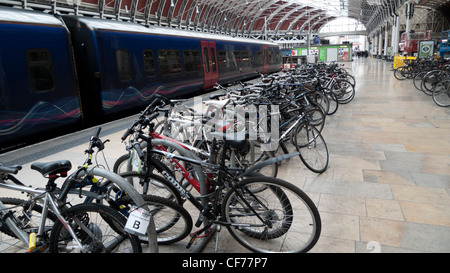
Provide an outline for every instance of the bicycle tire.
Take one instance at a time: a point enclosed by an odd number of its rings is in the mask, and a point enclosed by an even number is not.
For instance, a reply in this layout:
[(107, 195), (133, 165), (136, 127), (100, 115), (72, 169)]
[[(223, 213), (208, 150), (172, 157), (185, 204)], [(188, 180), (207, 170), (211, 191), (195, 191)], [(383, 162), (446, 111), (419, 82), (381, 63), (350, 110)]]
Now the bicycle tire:
[(416, 89), (420, 91), (424, 91), (422, 89), (422, 82), (424, 77), (428, 72), (429, 71), (424, 71), (415, 75), (414, 80), (413, 78), (413, 83)]
[(435, 87), (432, 94), (434, 102), (439, 106), (444, 107), (449, 107), (450, 105), (450, 79), (445, 79), (441, 81), (435, 86)]
[(329, 103), (329, 109), (327, 113), (325, 114), (329, 115), (332, 115), (337, 112), (339, 105), (338, 99), (337, 98), (335, 94), (331, 92), (326, 92), (326, 96), (328, 97)]
[(394, 77), (398, 80), (404, 80), (406, 79), (406, 75), (405, 72), (406, 68), (403, 66), (401, 66), (394, 70)]
[[(273, 252), (284, 252), (293, 253), (306, 252), (312, 249), (320, 237), (321, 229), (321, 221), (319, 212), (310, 198), (296, 186), (281, 179), (261, 176), (244, 179), (226, 193), (222, 202), (222, 219), (228, 223), (227, 228), (234, 239), (244, 247), (254, 252), (264, 253)], [(242, 205), (244, 199), (250, 204), (255, 212), (267, 223), (262, 225), (260, 220), (249, 207)], [(253, 188), (264, 189), (257, 191), (252, 191)]]
[[(121, 252), (142, 253), (141, 245), (138, 237), (125, 232), (124, 228), (126, 224), (126, 217), (121, 214), (117, 211), (107, 206), (96, 203), (85, 203), (76, 205), (66, 210), (63, 215), (75, 232), (78, 238), (82, 242), (84, 249), (80, 252), (97, 253), (106, 253)], [(50, 235), (49, 248), (49, 253), (75, 252), (79, 249), (71, 245), (73, 239), (68, 232), (61, 221), (57, 221), (54, 226)], [(81, 221), (85, 229), (87, 228), (91, 234), (86, 231), (75, 222)], [(99, 222), (93, 223), (94, 220)]]
[(301, 160), (308, 169), (316, 173), (323, 173), (327, 168), (329, 160), (329, 154), (327, 146), (325, 141), (321, 133), (315, 127), (310, 125), (304, 126), (297, 126), (295, 129), (294, 138), (296, 150), (300, 153), (299, 156)]
[(433, 90), (436, 85), (442, 78), (441, 71), (439, 70), (433, 70), (435, 71), (431, 71), (425, 75), (421, 85), (422, 87), (422, 91), (427, 95), (432, 96), (432, 94)]
[(351, 75), (346, 73), (347, 74), (342, 74), (337, 77), (340, 79), (341, 79), (349, 81), (354, 87), (356, 86), (356, 82), (355, 77)]
[(353, 99), (355, 95), (355, 88), (349, 81), (345, 80), (338, 80), (331, 86), (331, 90), (336, 96), (340, 104), (346, 104), (353, 100)]

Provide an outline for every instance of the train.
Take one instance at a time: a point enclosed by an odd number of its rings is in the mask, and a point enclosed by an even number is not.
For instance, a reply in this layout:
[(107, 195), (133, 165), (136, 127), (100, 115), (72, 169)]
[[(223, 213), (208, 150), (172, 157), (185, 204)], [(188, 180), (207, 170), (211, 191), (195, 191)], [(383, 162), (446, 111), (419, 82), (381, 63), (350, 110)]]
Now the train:
[(282, 70), (281, 52), (278, 45), (269, 41), (229, 36), (143, 24), (84, 16), (57, 14), (0, 6), (0, 153), (74, 131), (93, 126), (138, 112), (148, 104), (154, 91), (170, 98), (187, 97), (208, 92), (218, 83), (222, 85), (255, 77), (262, 73), (272, 73)]

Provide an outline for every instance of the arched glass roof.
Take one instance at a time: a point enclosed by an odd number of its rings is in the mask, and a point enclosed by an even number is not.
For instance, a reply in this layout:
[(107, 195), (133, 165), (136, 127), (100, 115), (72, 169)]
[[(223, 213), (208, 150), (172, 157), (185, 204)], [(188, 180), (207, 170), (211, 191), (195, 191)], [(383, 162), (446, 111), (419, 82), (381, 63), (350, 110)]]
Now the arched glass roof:
[(450, 13), (450, 1), (446, 0), (307, 0), (167, 0), (0, 0), (0, 4), (19, 8), (36, 9), (48, 12), (80, 15), (119, 20), (132, 21), (143, 24), (151, 24), (198, 31), (238, 36), (259, 38), (263, 36), (277, 36), (292, 33), (300, 33), (316, 32), (329, 22), (342, 17), (355, 19), (370, 32), (376, 28), (407, 2), (430, 7), (438, 10), (448, 18)]

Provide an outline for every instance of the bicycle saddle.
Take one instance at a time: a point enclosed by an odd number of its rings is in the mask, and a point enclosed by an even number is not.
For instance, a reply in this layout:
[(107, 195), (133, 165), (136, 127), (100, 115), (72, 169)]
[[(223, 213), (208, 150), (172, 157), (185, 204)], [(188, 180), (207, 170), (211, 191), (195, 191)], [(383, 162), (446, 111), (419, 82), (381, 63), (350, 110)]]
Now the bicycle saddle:
[(243, 149), (246, 147), (248, 140), (248, 133), (246, 132), (224, 133), (226, 132), (211, 132), (210, 134), (218, 140), (224, 140), (230, 147), (240, 150), (238, 149)]
[(55, 161), (46, 163), (40, 162), (34, 163), (31, 165), (31, 169), (36, 170), (42, 174), (44, 176), (50, 176), (60, 174), (63, 176), (67, 175), (67, 173), (72, 167), (71, 162), (67, 160), (58, 160), (60, 161)]

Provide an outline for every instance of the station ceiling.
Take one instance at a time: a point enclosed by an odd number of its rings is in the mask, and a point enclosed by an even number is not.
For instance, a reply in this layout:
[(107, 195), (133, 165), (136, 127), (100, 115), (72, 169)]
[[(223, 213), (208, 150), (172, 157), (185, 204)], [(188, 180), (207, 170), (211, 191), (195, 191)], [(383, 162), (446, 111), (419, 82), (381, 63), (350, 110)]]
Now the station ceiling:
[(292, 33), (301, 33), (316, 32), (325, 24), (337, 18), (345, 17), (354, 19), (364, 25), (368, 31), (375, 29), (397, 9), (410, 2), (414, 4), (433, 8), (440, 12), (449, 19), (450, 9), (450, 0), (291, 0), (141, 0), (4, 0), (0, 0), (0, 4), (22, 8), (42, 10), (47, 12), (62, 13), (67, 13), (137, 22), (144, 24), (152, 24), (222, 34), (257, 38), (263, 35), (284, 35)]

